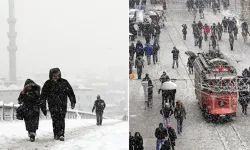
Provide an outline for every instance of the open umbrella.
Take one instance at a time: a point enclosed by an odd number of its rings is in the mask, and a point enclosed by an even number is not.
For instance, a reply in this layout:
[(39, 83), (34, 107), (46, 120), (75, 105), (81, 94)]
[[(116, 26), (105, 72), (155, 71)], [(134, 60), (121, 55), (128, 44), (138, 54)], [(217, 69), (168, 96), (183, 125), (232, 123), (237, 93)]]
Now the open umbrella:
[(191, 57), (196, 57), (196, 54), (194, 52), (190, 51), (186, 51), (185, 54)]
[(177, 85), (174, 83), (170, 81), (166, 82), (164, 82), (161, 87), (162, 90), (173, 90), (177, 89)]

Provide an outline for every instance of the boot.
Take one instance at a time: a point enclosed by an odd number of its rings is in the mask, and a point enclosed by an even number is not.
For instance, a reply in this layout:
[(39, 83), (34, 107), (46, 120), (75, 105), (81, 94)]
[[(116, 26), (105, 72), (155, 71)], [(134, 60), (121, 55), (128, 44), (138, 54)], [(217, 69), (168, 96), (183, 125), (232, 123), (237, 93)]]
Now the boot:
[(35, 141), (35, 136), (37, 135), (33, 132), (29, 132), (30, 141), (33, 142)]
[(62, 141), (64, 141), (64, 136), (60, 136), (59, 140)]

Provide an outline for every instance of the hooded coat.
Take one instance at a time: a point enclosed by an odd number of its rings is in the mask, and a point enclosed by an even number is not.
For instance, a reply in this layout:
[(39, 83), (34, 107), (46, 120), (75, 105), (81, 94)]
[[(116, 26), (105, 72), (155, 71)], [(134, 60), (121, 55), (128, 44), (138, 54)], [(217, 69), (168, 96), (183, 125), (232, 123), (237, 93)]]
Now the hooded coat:
[[(41, 105), (42, 110), (46, 109), (46, 101), (48, 101), (48, 106), (51, 113), (56, 112), (64, 114), (66, 114), (67, 110), (67, 97), (69, 97), (71, 104), (75, 104), (76, 102), (76, 100), (74, 92), (71, 86), (67, 80), (62, 78), (61, 77), (61, 73), (59, 68), (54, 68), (50, 70), (49, 75), (49, 80), (46, 81), (42, 89), (41, 97), (42, 103), (42, 107)], [(52, 79), (52, 75), (55, 73), (59, 73), (59, 78), (57, 82), (54, 82)]]
[(26, 127), (26, 130), (30, 132), (35, 132), (38, 128), (39, 122), (40, 104), (40, 86), (36, 84), (33, 80), (29, 79), (27, 79), (24, 85), (24, 89), (20, 94), (18, 98), (18, 103), (21, 104), (22, 109), (21, 112), (17, 112), (20, 113), (22, 113), (22, 115), (24, 119)]
[[(139, 132), (136, 132), (134, 138), (134, 150), (143, 150), (144, 149), (143, 144), (143, 139)], [(139, 134), (139, 136), (135, 136), (138, 134)]]

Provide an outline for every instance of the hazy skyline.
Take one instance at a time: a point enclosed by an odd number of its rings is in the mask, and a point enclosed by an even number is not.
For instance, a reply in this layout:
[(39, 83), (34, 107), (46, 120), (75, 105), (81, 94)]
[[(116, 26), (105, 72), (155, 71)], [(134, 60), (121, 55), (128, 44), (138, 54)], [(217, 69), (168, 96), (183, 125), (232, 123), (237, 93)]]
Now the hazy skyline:
[[(19, 1), (15, 0), (15, 15), (17, 19), (16, 25), (17, 39), (16, 37), (18, 50), (16, 54), (17, 58), (17, 77), (27, 72), (38, 73), (48, 73), (49, 68), (58, 67), (67, 74), (71, 73), (78, 74), (83, 73), (89, 70), (92, 72), (101, 72), (111, 66), (121, 66), (122, 69), (127, 77), (128, 65), (128, 30), (127, 26), (128, 22), (123, 18), (127, 17), (126, 11), (122, 10), (124, 7), (105, 5), (105, 1), (101, 1), (93, 0), (89, 1), (75, 0), (55, 0), (51, 1), (47, 0), (31, 0)], [(9, 40), (7, 36), (8, 28), (7, 17), (8, 19), (8, 0), (0, 1), (0, 9), (3, 11), (0, 14), (0, 22), (1, 26), (0, 31), (0, 61), (1, 59), (0, 67), (1, 71), (0, 76), (8, 76), (9, 65), (8, 60), (9, 56), (7, 48)], [(119, 11), (125, 12), (123, 16), (114, 18), (114, 13)], [(112, 0), (114, 4), (118, 1)], [(120, 70), (118, 73), (121, 74)], [(123, 13), (118, 13), (122, 15)]]

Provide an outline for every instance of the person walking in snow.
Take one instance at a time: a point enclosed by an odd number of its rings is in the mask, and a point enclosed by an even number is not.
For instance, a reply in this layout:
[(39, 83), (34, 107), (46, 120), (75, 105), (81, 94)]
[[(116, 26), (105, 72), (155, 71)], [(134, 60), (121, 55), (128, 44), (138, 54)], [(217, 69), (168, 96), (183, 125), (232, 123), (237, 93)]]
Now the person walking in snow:
[(219, 21), (217, 25), (218, 41), (219, 40), (221, 40), (222, 35), (223, 31), (223, 28), (221, 24), (220, 23)]
[(202, 43), (203, 39), (202, 35), (199, 35), (198, 40), (198, 45), (199, 49), (202, 49)]
[(130, 55), (129, 62), (129, 74), (132, 74), (134, 72), (132, 70), (134, 69), (132, 69), (134, 65), (134, 61), (132, 59)]
[(97, 125), (100, 126), (102, 125), (103, 116), (103, 112), (106, 106), (105, 102), (103, 102), (105, 101), (101, 99), (100, 95), (98, 95), (97, 98), (97, 100), (96, 100), (92, 109), (92, 113), (93, 113), (95, 109), (96, 111), (96, 113)]
[(135, 132), (134, 139), (134, 150), (143, 150), (144, 149), (143, 144), (143, 139), (139, 132)]
[(234, 39), (233, 35), (230, 31), (229, 36), (230, 49), (233, 50), (234, 40)]
[(132, 43), (129, 47), (129, 53), (132, 59), (133, 61), (134, 59), (134, 55), (136, 51), (136, 46), (135, 48), (133, 41)]
[[(36, 84), (33, 80), (29, 79), (28, 79), (25, 81), (24, 88), (21, 92), (18, 98), (18, 104), (20, 104), (19, 108), (17, 110), (17, 115), (19, 115), (23, 118), (25, 123), (26, 129), (28, 132), (28, 136), (30, 137), (30, 141), (33, 142), (35, 141), (36, 131), (38, 129), (39, 123), (40, 105), (40, 86)], [(42, 110), (45, 116), (47, 114), (47, 110), (43, 109), (45, 110)]]
[(134, 138), (131, 134), (131, 132), (129, 132), (129, 150), (134, 150)]
[(168, 135), (167, 130), (168, 129), (164, 128), (162, 123), (159, 123), (159, 127), (157, 129), (156, 127), (155, 134), (156, 139), (157, 137), (156, 146), (156, 150), (160, 150), (160, 145), (164, 145), (163, 144), (165, 140)]
[(159, 44), (156, 42), (154, 42), (153, 47), (153, 60), (154, 64), (158, 62), (158, 52), (160, 48)]
[(145, 54), (147, 58), (148, 65), (152, 64), (151, 63), (151, 58), (153, 54), (153, 49), (151, 45), (149, 44), (151, 43), (146, 43), (145, 47), (144, 48)]
[(226, 17), (224, 17), (223, 21), (222, 19), (222, 24), (224, 28), (224, 32), (227, 32), (228, 25), (228, 21)]
[(161, 81), (161, 83), (165, 82), (165, 81), (170, 79), (168, 75), (167, 75), (165, 71), (164, 71), (159, 80)]
[(135, 60), (135, 68), (137, 68), (137, 71), (138, 79), (141, 79), (142, 70), (144, 67), (144, 62), (143, 58), (139, 57)]
[(204, 38), (206, 42), (208, 38), (208, 34), (210, 33), (210, 28), (206, 23), (203, 27), (204, 37)]
[(172, 150), (174, 150), (174, 148), (176, 144), (175, 143), (176, 138), (177, 140), (177, 136), (175, 130), (173, 129), (171, 124), (168, 124), (167, 127), (168, 133), (172, 148)]
[(234, 36), (235, 40), (237, 40), (238, 28), (236, 25), (233, 31), (234, 32)]
[(183, 27), (182, 31), (183, 35), (183, 39), (186, 40), (187, 30), (187, 26), (188, 25), (184, 24), (181, 26)]
[(188, 60), (187, 65), (189, 69), (189, 74), (193, 74), (193, 58), (192, 60), (189, 56)]
[(173, 54), (173, 62), (172, 66), (173, 70), (174, 68), (175, 62), (178, 69), (178, 64), (179, 50), (175, 47), (172, 48), (174, 49), (170, 52)]
[(160, 109), (160, 114), (163, 115), (163, 116), (165, 120), (164, 124), (165, 122), (165, 126), (167, 126), (170, 122), (170, 117), (173, 113), (173, 112), (172, 108), (171, 108), (169, 103), (165, 103), (165, 104), (161, 110)]
[(76, 100), (74, 92), (71, 86), (67, 80), (62, 78), (61, 77), (61, 72), (59, 68), (52, 68), (49, 73), (49, 77), (50, 79), (45, 82), (41, 93), (41, 99), (42, 103), (41, 108), (45, 113), (46, 111), (46, 101), (48, 101), (48, 105), (52, 120), (53, 124), (53, 127), (54, 139), (62, 141), (64, 141), (65, 125), (65, 118), (67, 110), (67, 97), (69, 97), (71, 104), (71, 108), (73, 109), (75, 108)]
[(174, 115), (177, 121), (177, 126), (178, 134), (182, 133), (183, 120), (186, 119), (186, 111), (184, 107), (182, 102), (181, 101), (177, 101), (176, 103), (176, 107), (174, 111)]
[(249, 102), (248, 99), (248, 92), (242, 91), (240, 92), (239, 93), (239, 102), (242, 107), (242, 113), (245, 115), (247, 115), (247, 111), (248, 103)]

